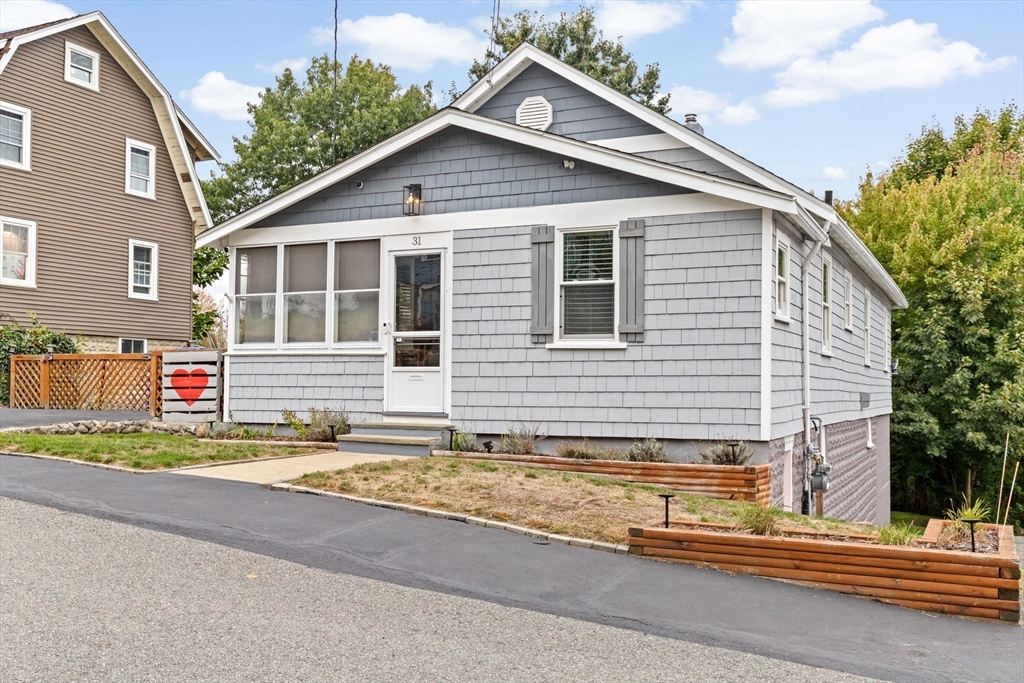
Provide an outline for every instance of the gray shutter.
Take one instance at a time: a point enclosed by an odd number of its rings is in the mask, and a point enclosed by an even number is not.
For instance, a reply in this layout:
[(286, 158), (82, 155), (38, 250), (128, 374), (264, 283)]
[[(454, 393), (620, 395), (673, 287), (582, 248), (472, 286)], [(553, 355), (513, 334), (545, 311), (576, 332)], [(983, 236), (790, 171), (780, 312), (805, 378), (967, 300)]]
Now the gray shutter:
[(553, 325), (555, 286), (554, 226), (533, 226), (531, 240), (531, 317), (530, 334), (532, 343), (547, 343), (553, 341)]
[(620, 274), (619, 291), (619, 338), (621, 342), (634, 343), (642, 343), (644, 339), (645, 287), (645, 223), (644, 219), (631, 219), (620, 222), (619, 229), (620, 248), (619, 253)]

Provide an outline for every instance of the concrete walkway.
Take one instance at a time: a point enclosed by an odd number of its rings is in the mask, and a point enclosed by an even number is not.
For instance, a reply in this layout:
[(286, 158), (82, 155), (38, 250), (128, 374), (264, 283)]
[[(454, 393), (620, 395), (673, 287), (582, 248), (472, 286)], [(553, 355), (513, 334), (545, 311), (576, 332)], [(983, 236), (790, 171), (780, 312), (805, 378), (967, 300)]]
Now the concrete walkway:
[(339, 470), (361, 464), (411, 457), (373, 454), (349, 453), (334, 451), (328, 451), (322, 453), (242, 463), (226, 463), (213, 466), (174, 472), (174, 474), (251, 483), (265, 484), (294, 479), (311, 472)]
[(73, 410), (20, 409), (0, 408), (0, 429), (40, 426), (85, 420), (123, 421), (149, 419), (149, 413), (144, 411), (109, 411)]

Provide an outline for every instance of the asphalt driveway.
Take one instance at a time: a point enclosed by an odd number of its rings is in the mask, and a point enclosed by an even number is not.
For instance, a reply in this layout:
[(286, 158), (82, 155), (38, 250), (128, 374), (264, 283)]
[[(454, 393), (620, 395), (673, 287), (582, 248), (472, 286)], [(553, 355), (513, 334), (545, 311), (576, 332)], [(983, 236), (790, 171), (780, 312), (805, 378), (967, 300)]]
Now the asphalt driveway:
[(146, 411), (103, 411), (69, 410), (25, 409), (14, 409), (0, 407), (0, 429), (9, 428), (20, 428), (49, 425), (84, 420), (127, 421), (148, 419), (151, 415)]

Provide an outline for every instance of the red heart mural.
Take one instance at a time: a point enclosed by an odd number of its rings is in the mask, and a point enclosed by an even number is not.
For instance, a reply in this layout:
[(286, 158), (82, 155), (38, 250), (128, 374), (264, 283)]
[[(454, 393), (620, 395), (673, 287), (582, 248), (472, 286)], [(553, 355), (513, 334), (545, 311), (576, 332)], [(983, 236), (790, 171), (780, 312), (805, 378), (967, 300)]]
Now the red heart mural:
[(170, 380), (171, 386), (181, 399), (189, 406), (193, 405), (202, 395), (209, 382), (209, 375), (205, 369), (199, 368), (189, 371), (178, 368), (172, 374)]

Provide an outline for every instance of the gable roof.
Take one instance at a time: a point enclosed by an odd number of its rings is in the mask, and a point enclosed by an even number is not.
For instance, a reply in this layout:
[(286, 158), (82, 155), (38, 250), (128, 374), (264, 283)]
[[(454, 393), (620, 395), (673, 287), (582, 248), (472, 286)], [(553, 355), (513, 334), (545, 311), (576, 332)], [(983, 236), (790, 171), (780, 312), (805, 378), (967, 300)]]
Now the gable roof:
[(6, 68), (20, 45), (81, 26), (87, 27), (110, 54), (151, 100), (168, 151), (197, 233), (213, 225), (186, 142), (191, 143), (200, 160), (219, 160), (219, 154), (176, 105), (168, 92), (101, 12), (97, 11), (91, 13), (0, 34), (0, 75)]

